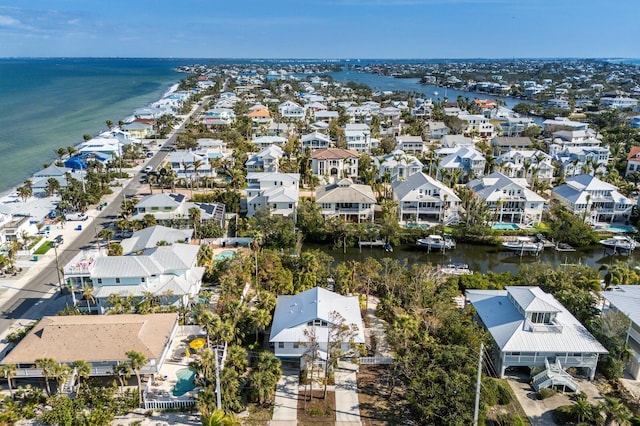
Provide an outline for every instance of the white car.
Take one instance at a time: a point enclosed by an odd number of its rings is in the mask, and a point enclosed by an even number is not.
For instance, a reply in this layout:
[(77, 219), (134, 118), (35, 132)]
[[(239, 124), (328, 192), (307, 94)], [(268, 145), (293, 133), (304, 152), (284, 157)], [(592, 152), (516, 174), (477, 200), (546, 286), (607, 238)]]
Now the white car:
[(148, 172), (146, 173), (153, 171), (153, 167), (149, 166), (148, 166), (144, 168), (144, 172)]

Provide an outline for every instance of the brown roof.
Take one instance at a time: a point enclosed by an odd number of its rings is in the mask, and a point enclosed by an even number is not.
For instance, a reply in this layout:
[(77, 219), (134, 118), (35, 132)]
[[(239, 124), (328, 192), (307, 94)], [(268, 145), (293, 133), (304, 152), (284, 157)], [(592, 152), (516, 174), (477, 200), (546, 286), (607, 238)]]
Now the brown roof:
[(640, 156), (640, 146), (635, 146), (631, 147), (630, 151), (627, 157), (627, 160), (635, 160), (639, 159), (636, 157)]
[(256, 109), (252, 111), (247, 114), (248, 117), (270, 117), (270, 113), (268, 109), (266, 108), (256, 108)]
[(354, 150), (345, 149), (339, 148), (327, 148), (315, 150), (312, 154), (312, 159), (324, 160), (331, 159), (339, 159), (354, 158), (358, 158), (358, 153)]
[(144, 124), (153, 125), (155, 124), (155, 119), (138, 118), (132, 121), (132, 122), (136, 123), (140, 123)]
[(5, 364), (30, 364), (41, 358), (51, 358), (59, 362), (72, 362), (76, 360), (84, 360), (88, 362), (109, 361), (122, 361), (127, 360), (126, 352), (132, 350), (140, 352), (148, 359), (159, 359), (170, 338), (178, 319), (175, 313), (145, 315), (129, 314), (124, 315), (72, 316), (58, 316), (44, 317), (36, 325), (0, 363)]

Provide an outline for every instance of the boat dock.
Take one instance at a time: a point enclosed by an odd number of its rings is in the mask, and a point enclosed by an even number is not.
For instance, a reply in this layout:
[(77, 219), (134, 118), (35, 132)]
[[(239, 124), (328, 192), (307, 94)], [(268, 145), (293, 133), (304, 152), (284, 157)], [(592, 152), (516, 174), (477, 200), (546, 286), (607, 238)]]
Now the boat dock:
[(377, 239), (379, 240), (367, 241), (359, 241), (358, 243), (360, 247), (384, 247), (387, 243), (383, 240)]

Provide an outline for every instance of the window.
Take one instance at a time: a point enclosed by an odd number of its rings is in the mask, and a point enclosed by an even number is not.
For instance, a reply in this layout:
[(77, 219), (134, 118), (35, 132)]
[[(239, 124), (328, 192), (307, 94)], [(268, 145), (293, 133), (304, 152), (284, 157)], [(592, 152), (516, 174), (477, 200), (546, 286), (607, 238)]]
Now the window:
[(144, 283), (145, 281), (145, 277), (141, 277), (141, 282)]
[(278, 347), (279, 349), (283, 349), (284, 347), (284, 342), (278, 342)]
[(298, 349), (299, 347), (299, 343), (295, 342), (297, 343), (293, 343), (293, 347), (294, 349)]
[(100, 278), (98, 278), (97, 281), (98, 284), (102, 284), (102, 279)]
[(115, 278), (116, 285), (117, 284), (121, 283), (120, 282), (120, 278)]

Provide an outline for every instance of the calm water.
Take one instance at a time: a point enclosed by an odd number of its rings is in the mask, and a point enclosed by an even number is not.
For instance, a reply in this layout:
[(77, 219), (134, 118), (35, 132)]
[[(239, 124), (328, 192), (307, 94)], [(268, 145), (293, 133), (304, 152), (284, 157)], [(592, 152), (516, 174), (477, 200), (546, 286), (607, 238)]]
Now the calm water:
[(46, 162), (50, 162), (55, 156), (53, 149), (79, 144), (86, 133), (94, 135), (106, 128), (105, 121), (110, 120), (116, 123), (130, 115), (136, 108), (144, 106), (156, 100), (184, 75), (172, 70), (179, 63), (169, 60), (135, 59), (0, 59), (0, 171), (0, 193), (22, 182)]
[(499, 247), (480, 246), (459, 243), (456, 248), (445, 253), (435, 252), (428, 253), (423, 249), (406, 246), (395, 247), (392, 253), (385, 252), (382, 248), (347, 248), (347, 252), (343, 253), (342, 249), (333, 249), (329, 246), (306, 244), (302, 250), (321, 249), (334, 258), (336, 262), (355, 260), (361, 261), (369, 257), (380, 259), (386, 257), (405, 261), (409, 264), (422, 263), (430, 263), (436, 265), (442, 265), (452, 263), (466, 263), (471, 270), (483, 273), (490, 272), (518, 272), (519, 265), (530, 263), (551, 263), (554, 267), (566, 264), (582, 264), (597, 268), (603, 265), (609, 265), (619, 261), (636, 265), (640, 260), (640, 253), (634, 252), (631, 256), (611, 255), (610, 251), (606, 252), (599, 246), (582, 249), (575, 252), (558, 252), (551, 248), (546, 249), (538, 256), (525, 255), (521, 257), (513, 252), (504, 250)]

